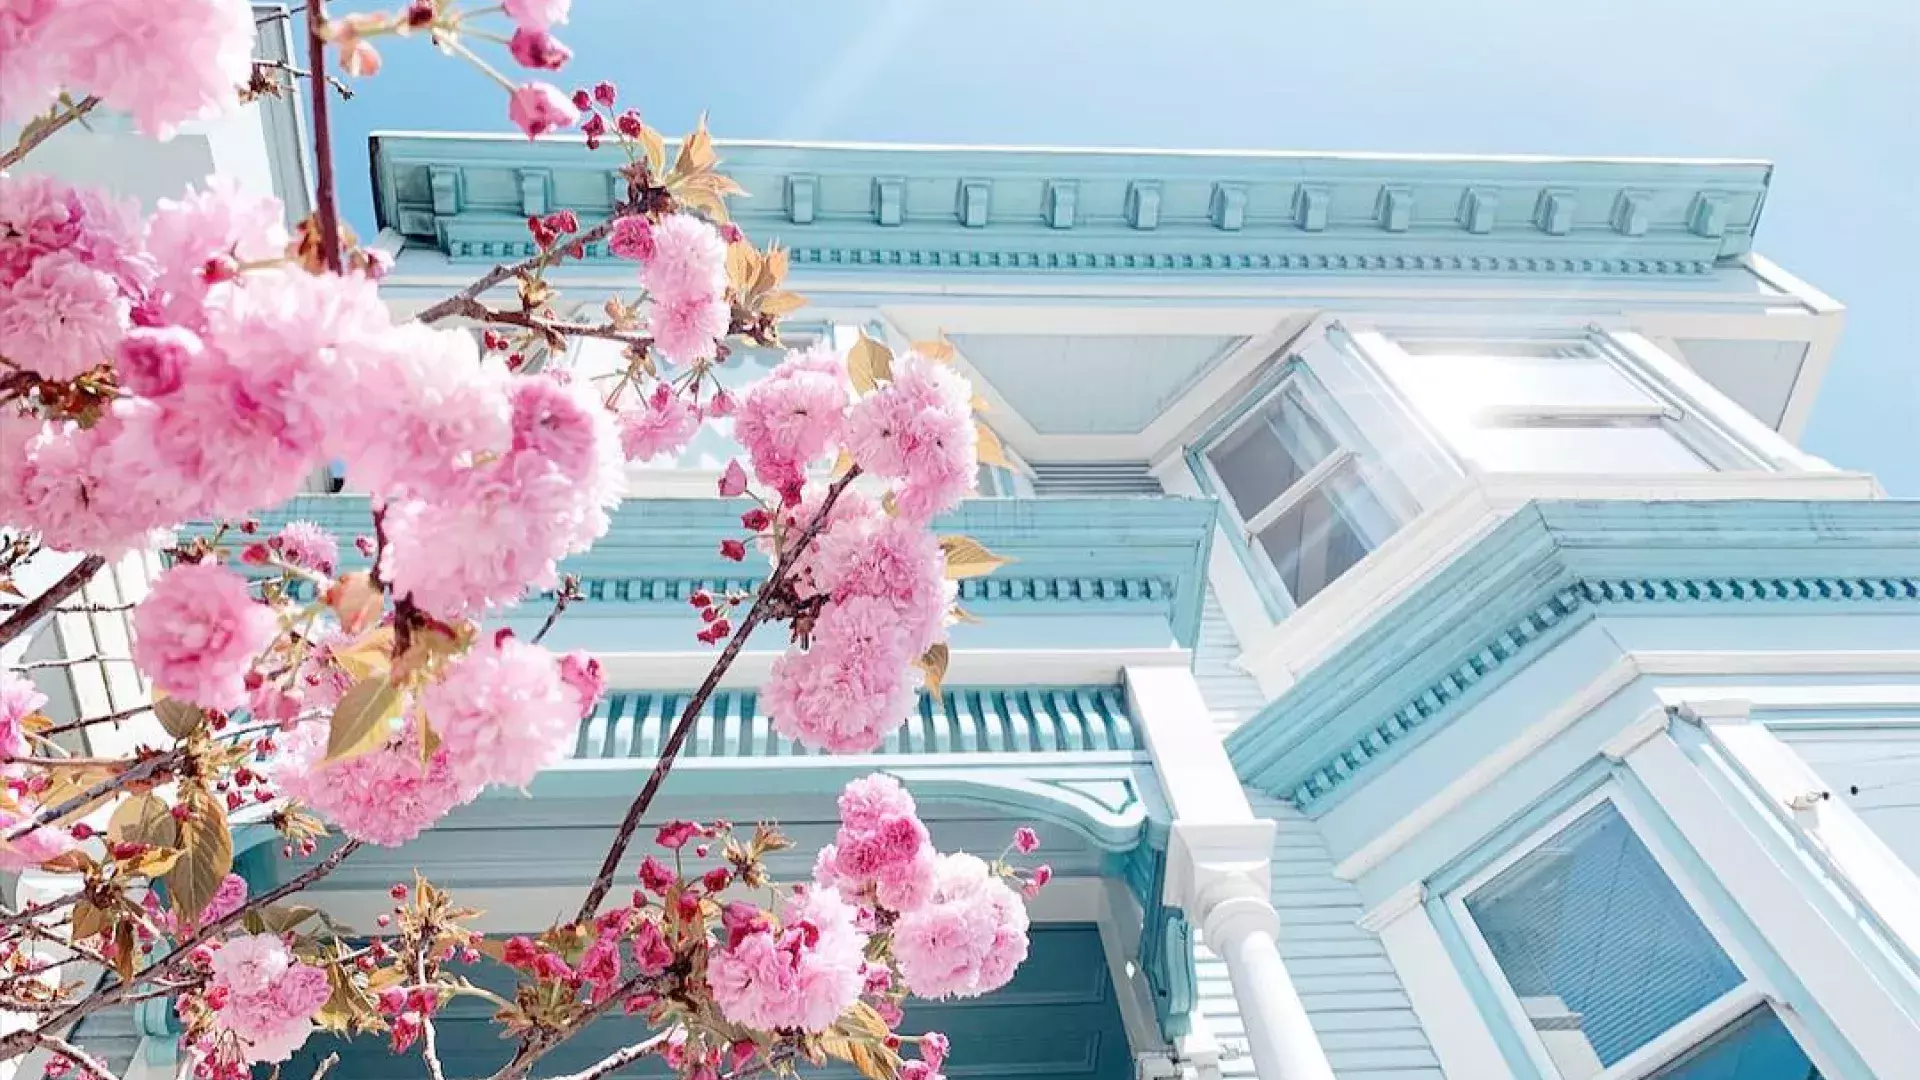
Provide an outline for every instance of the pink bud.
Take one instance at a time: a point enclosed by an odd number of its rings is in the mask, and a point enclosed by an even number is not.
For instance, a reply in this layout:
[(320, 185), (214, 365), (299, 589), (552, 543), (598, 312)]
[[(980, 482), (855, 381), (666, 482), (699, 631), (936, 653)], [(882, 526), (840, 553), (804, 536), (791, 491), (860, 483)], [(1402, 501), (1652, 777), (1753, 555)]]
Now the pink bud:
[(1021, 826), (1015, 830), (1013, 843), (1016, 850), (1022, 854), (1030, 854), (1039, 848), (1040, 842), (1037, 832), (1033, 828), (1026, 826)]
[(531, 30), (523, 27), (515, 31), (509, 45), (510, 52), (516, 62), (529, 69), (557, 71), (563, 68), (572, 57), (571, 50), (546, 30)]
[(610, 108), (616, 103), (617, 93), (615, 85), (609, 81), (602, 80), (593, 87), (593, 99), (602, 106)]
[(729, 462), (718, 483), (718, 492), (721, 497), (737, 497), (743, 495), (747, 488), (747, 476), (737, 459)]
[(745, 546), (741, 540), (729, 538), (720, 543), (720, 552), (723, 557), (736, 562), (745, 560)]
[(511, 93), (508, 111), (509, 119), (531, 139), (558, 128), (572, 127), (579, 122), (581, 111), (557, 88), (543, 81), (523, 85)]

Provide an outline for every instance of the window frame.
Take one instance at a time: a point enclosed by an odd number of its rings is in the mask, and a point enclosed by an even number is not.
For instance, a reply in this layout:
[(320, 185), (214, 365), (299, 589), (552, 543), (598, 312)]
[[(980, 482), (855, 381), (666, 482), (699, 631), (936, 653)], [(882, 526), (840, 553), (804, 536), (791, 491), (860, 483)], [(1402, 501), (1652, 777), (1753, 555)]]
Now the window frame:
[(1639, 811), (1615, 783), (1607, 783), (1563, 808), (1443, 892), (1440, 902), (1481, 977), (1497, 1001), (1497, 1016), (1482, 1002), (1481, 1011), (1488, 1024), (1504, 1023), (1514, 1032), (1541, 1080), (1565, 1080), (1467, 905), (1468, 898), (1487, 883), (1546, 844), (1602, 803), (1610, 804), (1741, 977), (1740, 981), (1619, 1061), (1586, 1080), (1644, 1080), (1677, 1063), (1758, 1009), (1770, 1009), (1817, 1068), (1821, 1062), (1807, 1033), (1744, 952), (1731, 930), (1718, 918)]
[[(1286, 587), (1280, 571), (1258, 538), (1260, 533), (1331, 482), (1344, 475), (1361, 485), (1380, 505), (1390, 523), (1383, 536), (1367, 537), (1369, 556), (1419, 512), (1418, 505), (1377, 460), (1365, 439), (1299, 357), (1289, 357), (1254, 385), (1235, 408), (1218, 419), (1185, 449), (1189, 468), (1203, 491), (1216, 499), (1227, 518), (1227, 535), (1271, 618), (1278, 622), (1301, 606)], [(1295, 406), (1323, 429), (1335, 448), (1250, 517), (1245, 514), (1212, 463), (1212, 452), (1250, 424), (1257, 422), (1284, 395), (1292, 395)], [(1334, 586), (1337, 576), (1320, 590)]]
[(1453, 442), (1390, 372), (1396, 364), (1417, 365), (1430, 357), (1405, 350), (1401, 342), (1458, 340), (1467, 356), (1474, 344), (1584, 344), (1650, 400), (1644, 405), (1491, 406), (1476, 410), (1470, 421), (1479, 428), (1562, 428), (1651, 427), (1667, 431), (1681, 447), (1699, 458), (1709, 472), (1782, 471), (1781, 467), (1745, 444), (1705, 409), (1681, 398), (1634, 348), (1603, 327), (1591, 323), (1515, 324), (1378, 325), (1350, 321), (1349, 332), (1369, 361), (1383, 387), (1409, 419), (1428, 430), (1464, 472), (1475, 473), (1568, 475), (1553, 470), (1493, 468), (1479, 463)]

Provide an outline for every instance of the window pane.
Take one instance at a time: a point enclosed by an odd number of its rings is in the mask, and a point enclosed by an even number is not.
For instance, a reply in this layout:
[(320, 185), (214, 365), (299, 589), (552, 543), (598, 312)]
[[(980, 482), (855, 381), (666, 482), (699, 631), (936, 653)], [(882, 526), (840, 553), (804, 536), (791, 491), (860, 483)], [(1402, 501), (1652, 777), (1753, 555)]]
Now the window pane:
[(1821, 1080), (1821, 1075), (1771, 1008), (1763, 1007), (1746, 1015), (1653, 1076), (1649, 1080)]
[(1460, 451), (1481, 466), (1491, 470), (1566, 473), (1664, 473), (1712, 471), (1710, 466), (1664, 426), (1642, 425), (1576, 427), (1472, 427), (1454, 432), (1453, 439)]
[(1586, 1080), (1629, 1055), (1737, 985), (1743, 979), (1613, 805), (1604, 802), (1467, 897), (1466, 907), (1565, 1080)]
[(1209, 459), (1243, 521), (1251, 519), (1337, 447), (1325, 428), (1306, 411), (1292, 394), (1283, 392), (1209, 451)]
[(1390, 529), (1390, 519), (1385, 509), (1360, 480), (1337, 475), (1314, 489), (1257, 536), (1294, 603), (1302, 605), (1365, 556)]

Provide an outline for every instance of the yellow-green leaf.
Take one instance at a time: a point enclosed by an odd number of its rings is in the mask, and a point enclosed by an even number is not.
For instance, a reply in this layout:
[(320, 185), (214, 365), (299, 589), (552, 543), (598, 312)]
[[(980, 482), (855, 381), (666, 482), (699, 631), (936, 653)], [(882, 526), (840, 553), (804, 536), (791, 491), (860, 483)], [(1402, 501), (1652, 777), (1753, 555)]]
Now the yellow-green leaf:
[(198, 706), (183, 700), (156, 694), (153, 711), (167, 733), (177, 739), (186, 737), (200, 725), (203, 719), (203, 712)]
[(183, 855), (180, 849), (155, 847), (146, 849), (136, 859), (122, 863), (126, 873), (153, 878), (160, 878), (169, 873)]
[(891, 381), (893, 354), (887, 346), (862, 333), (859, 340), (848, 353), (847, 366), (849, 377), (858, 392), (867, 393), (877, 389), (878, 382)]
[(985, 423), (976, 421), (976, 456), (979, 463), (1007, 468), (1012, 468), (1012, 464), (1000, 439)]
[(139, 954), (135, 943), (133, 922), (129, 919), (122, 918), (113, 927), (114, 958), (115, 968), (123, 983), (132, 979)]
[(346, 759), (377, 749), (386, 743), (393, 733), (390, 721), (400, 714), (404, 696), (386, 677), (377, 677), (357, 683), (345, 692), (335, 707), (330, 724), (326, 762)]
[(946, 577), (950, 580), (958, 580), (987, 575), (1002, 566), (1010, 564), (1013, 560), (993, 553), (977, 541), (969, 537), (955, 535), (940, 537), (940, 544), (946, 556)]
[(781, 316), (790, 314), (803, 308), (808, 302), (805, 296), (785, 290), (775, 290), (762, 297), (758, 305), (760, 311), (768, 315)]
[(644, 127), (640, 135), (640, 141), (645, 151), (649, 172), (656, 180), (660, 178), (666, 162), (666, 148), (664, 139), (659, 131), (651, 127)]
[(232, 839), (224, 804), (203, 787), (193, 786), (182, 789), (181, 800), (189, 815), (180, 824), (182, 855), (164, 878), (176, 911), (184, 921), (194, 922), (211, 901), (233, 865)]
[(937, 708), (941, 699), (942, 684), (949, 668), (951, 656), (949, 644), (943, 642), (932, 644), (916, 662), (923, 672), (927, 690)]
[(108, 838), (116, 842), (142, 844), (160, 848), (170, 848), (178, 845), (178, 825), (172, 816), (169, 804), (163, 799), (150, 793), (130, 796), (116, 807), (108, 823), (107, 832)]
[(711, 167), (718, 161), (706, 125), (706, 119), (703, 113), (692, 132), (682, 141), (673, 170), (680, 174), (691, 174)]
[(747, 292), (753, 284), (760, 271), (760, 257), (751, 244), (741, 241), (729, 245), (726, 252), (726, 269), (728, 282), (742, 293)]
[(330, 655), (337, 664), (356, 681), (385, 673), (391, 667), (391, 654), (394, 642), (394, 629), (388, 625), (373, 629), (347, 645), (333, 650)]

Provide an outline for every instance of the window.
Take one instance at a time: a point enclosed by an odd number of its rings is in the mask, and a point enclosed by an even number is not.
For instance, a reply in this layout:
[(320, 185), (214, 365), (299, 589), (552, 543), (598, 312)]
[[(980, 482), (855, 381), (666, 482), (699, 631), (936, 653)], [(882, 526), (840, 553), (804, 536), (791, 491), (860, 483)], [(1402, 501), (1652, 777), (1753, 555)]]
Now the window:
[(1603, 798), (1583, 804), (1541, 838), (1468, 881), (1451, 902), (1490, 977), (1506, 991), (1509, 1019), (1530, 1036), (1529, 1048), (1547, 1074), (1565, 1080), (1818, 1080), (1819, 1075), (1780, 1020), (1709, 931), (1613, 802)]
[(1380, 359), (1389, 376), (1415, 406), (1464, 457), (1489, 470), (1567, 473), (1663, 473), (1708, 471), (1713, 467), (1682, 438), (1678, 428), (1686, 415), (1633, 375), (1617, 356), (1595, 339), (1584, 335), (1555, 338), (1513, 339), (1414, 337), (1395, 339), (1399, 355), (1390, 350)]
[(1350, 441), (1337, 436), (1327, 422), (1331, 407), (1318, 403), (1302, 372), (1287, 376), (1270, 396), (1205, 447), (1202, 457), (1215, 494), (1222, 494), (1238, 521), (1247, 552), (1258, 573), (1271, 575), (1294, 605), (1304, 604), (1359, 561), (1391, 533), (1397, 522), (1364, 477), (1360, 457)]

